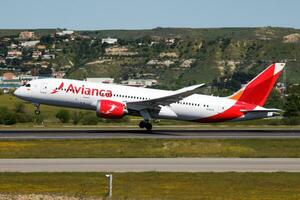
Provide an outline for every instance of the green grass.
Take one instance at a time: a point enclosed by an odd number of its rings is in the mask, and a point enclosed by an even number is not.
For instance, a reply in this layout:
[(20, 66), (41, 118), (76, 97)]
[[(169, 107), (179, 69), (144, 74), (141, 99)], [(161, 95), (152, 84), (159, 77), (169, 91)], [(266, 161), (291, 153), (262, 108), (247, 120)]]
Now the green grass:
[(95, 140), (18, 140), (4, 140), (0, 141), (0, 158), (112, 158), (125, 158), (129, 157), (133, 158), (144, 157), (217, 157), (236, 157), (249, 158), (247, 157), (262, 158), (266, 157), (275, 158), (300, 158), (300, 139), (270, 139), (266, 140), (262, 139), (179, 139), (97, 139)]
[[(24, 103), (26, 112), (34, 114), (34, 107), (31, 103), (25, 102), (19, 99), (12, 95), (6, 94), (3, 95), (0, 95), (0, 106), (4, 106), (11, 110), (13, 110), (14, 109), (16, 104), (21, 102)], [(41, 105), (40, 108), (43, 116), (46, 121), (54, 122), (58, 122), (58, 121), (55, 117), (56, 113), (61, 109), (62, 109), (61, 107), (49, 106), (45, 105)], [(73, 109), (63, 108), (71, 111), (75, 109)]]
[[(232, 200), (245, 199), (300, 199), (300, 173), (164, 173), (149, 172), (145, 173), (113, 173), (114, 180), (113, 185), (113, 199), (214, 199), (228, 199)], [(107, 179), (104, 173), (0, 173), (0, 193), (11, 194), (47, 194), (62, 195), (82, 197), (105, 197), (107, 194)]]

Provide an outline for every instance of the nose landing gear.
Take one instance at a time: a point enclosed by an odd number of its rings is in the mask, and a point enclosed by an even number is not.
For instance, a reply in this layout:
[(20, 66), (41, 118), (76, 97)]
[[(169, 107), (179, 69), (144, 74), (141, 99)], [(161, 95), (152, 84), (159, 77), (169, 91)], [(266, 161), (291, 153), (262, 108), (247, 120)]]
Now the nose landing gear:
[(34, 104), (35, 110), (36, 111), (34, 111), (36, 115), (39, 115), (40, 113), (40, 104)]

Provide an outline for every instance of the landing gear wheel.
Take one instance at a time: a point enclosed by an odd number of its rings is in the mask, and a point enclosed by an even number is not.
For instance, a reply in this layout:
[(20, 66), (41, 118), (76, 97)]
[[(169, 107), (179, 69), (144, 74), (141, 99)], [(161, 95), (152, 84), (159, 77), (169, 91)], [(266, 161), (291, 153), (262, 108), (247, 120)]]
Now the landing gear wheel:
[(145, 128), (146, 126), (146, 122), (144, 121), (140, 121), (139, 126), (141, 128)]
[(151, 132), (152, 130), (152, 124), (150, 122), (146, 121), (140, 121), (139, 126), (141, 128), (146, 128), (147, 132)]
[(35, 114), (38, 115), (40, 114), (40, 110), (35, 110)]
[(151, 132), (152, 130), (152, 124), (150, 123), (146, 123), (146, 127), (145, 127), (147, 131), (147, 132)]

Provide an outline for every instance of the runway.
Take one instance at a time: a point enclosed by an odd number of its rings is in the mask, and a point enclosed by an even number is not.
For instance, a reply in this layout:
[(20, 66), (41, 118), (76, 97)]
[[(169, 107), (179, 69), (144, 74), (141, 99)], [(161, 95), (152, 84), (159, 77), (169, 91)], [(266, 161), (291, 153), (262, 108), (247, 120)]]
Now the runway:
[(151, 138), (180, 139), (205, 138), (236, 139), (259, 138), (271, 139), (274, 138), (300, 138), (300, 130), (280, 130), (252, 129), (246, 130), (242, 129), (238, 130), (223, 130), (219, 129), (209, 130), (187, 130), (182, 128), (178, 130), (169, 130), (163, 129), (159, 130), (155, 130), (150, 134), (142, 130), (137, 130), (115, 129), (109, 130), (105, 129), (101, 130), (90, 129), (84, 130), (69, 130), (71, 129), (54, 130), (0, 130), (0, 140), (9, 139), (20, 139), (24, 140), (29, 139), (94, 139), (117, 138)]
[(280, 171), (285, 172), (300, 172), (300, 158), (118, 158), (96, 159), (82, 158), (84, 159), (0, 159), (0, 172), (145, 172), (149, 171), (166, 172), (276, 172)]

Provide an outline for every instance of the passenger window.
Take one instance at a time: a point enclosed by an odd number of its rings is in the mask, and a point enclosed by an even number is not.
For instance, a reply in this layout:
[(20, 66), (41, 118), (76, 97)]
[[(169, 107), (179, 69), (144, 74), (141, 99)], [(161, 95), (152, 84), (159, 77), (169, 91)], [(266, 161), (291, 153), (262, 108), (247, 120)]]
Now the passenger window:
[(31, 87), (31, 85), (30, 84), (26, 84), (25, 87)]

